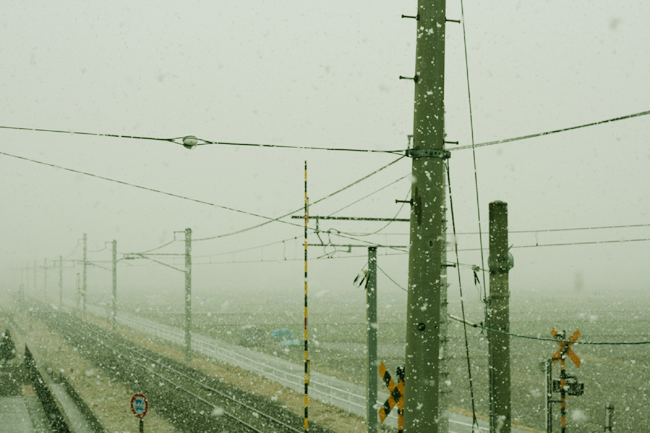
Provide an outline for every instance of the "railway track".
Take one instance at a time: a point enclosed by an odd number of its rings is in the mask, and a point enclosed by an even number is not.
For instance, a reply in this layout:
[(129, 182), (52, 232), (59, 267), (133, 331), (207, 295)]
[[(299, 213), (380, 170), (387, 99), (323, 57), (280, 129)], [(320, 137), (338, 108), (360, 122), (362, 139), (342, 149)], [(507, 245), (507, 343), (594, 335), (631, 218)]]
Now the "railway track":
[[(79, 319), (68, 313), (56, 312), (41, 306), (33, 312), (52, 329), (57, 331), (85, 357), (117, 379), (128, 383), (133, 389), (146, 394), (151, 406), (167, 418), (181, 431), (196, 432), (289, 433), (304, 432), (303, 418), (287, 411), (281, 405), (266, 398), (249, 394), (178, 362), (136, 345), (114, 334)], [(332, 432), (310, 422), (310, 431), (320, 433)]]

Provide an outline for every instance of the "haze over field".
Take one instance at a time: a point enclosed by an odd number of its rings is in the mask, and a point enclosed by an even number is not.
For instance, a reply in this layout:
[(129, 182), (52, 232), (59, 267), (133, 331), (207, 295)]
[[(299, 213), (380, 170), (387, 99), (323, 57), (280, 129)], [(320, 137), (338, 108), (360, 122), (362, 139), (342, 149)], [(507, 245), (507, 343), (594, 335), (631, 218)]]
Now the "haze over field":
[[(0, 125), (169, 138), (191, 134), (212, 141), (391, 150), (405, 148), (412, 129), (413, 82), (397, 79), (414, 73), (415, 22), (399, 16), (415, 12), (414, 1), (304, 3), (299, 1), (232, 3), (190, 2), (152, 6), (119, 1), (101, 5), (67, 1), (54, 3), (4, 2), (1, 7)], [(648, 223), (649, 200), (643, 189), (650, 179), (650, 154), (646, 146), (650, 117), (632, 119), (534, 139), (475, 149), (483, 230), (487, 231), (488, 202), (499, 199), (509, 203), (511, 230), (541, 231), (510, 235), (516, 262), (510, 281), (512, 293), (579, 293), (644, 291), (649, 277), (644, 271), (649, 242), (521, 248), (543, 244), (650, 239), (650, 227), (546, 233), (540, 230)], [(647, 110), (649, 59), (641, 54), (647, 49), (649, 7), (646, 3), (564, 2), (501, 2), (466, 2), (465, 17), (476, 143), (574, 126)], [(21, 269), (62, 257), (80, 261), (82, 233), (87, 236), (90, 262), (110, 266), (109, 240), (117, 239), (119, 252), (144, 251), (174, 240), (173, 232), (192, 227), (194, 239), (224, 234), (261, 223), (264, 219), (0, 155), (3, 290), (16, 290), (21, 281), (31, 293), (43, 293), (43, 274)], [(309, 163), (309, 196), (314, 202), (397, 158), (393, 155), (201, 145), (191, 151), (173, 143), (0, 129), (2, 152), (274, 218), (303, 206), (303, 161)], [(193, 286), (196, 299), (227, 296), (229, 292), (264, 293), (270, 290), (298, 298), (302, 291), (302, 227), (275, 223), (237, 235), (193, 243)], [(446, 53), (447, 140), (471, 144), (461, 25), (448, 22)], [(182, 300), (183, 274), (145, 261), (121, 261), (118, 266), (119, 294), (130, 302), (154, 302), (156, 297)], [(365, 248), (336, 252), (332, 247), (310, 249), (311, 290), (352, 290), (350, 282), (365, 263)], [(457, 230), (462, 233), (478, 231), (472, 150), (459, 150), (450, 158)], [(409, 195), (408, 177), (340, 212), (344, 216), (408, 217), (408, 207), (393, 202)], [(364, 182), (312, 207), (312, 216), (330, 214), (410, 172), (406, 158)], [(320, 230), (336, 229), (366, 241), (407, 246), (407, 223), (393, 223), (375, 236), (356, 236), (380, 229), (384, 223), (320, 222)], [(379, 266), (402, 286), (406, 285), (406, 256), (401, 251), (380, 249)], [(90, 266), (87, 287), (92, 300), (105, 299), (110, 289), (110, 272)], [(79, 264), (63, 273), (65, 296), (73, 299)], [(458, 235), (460, 250), (478, 248), (477, 235)], [(481, 265), (480, 253), (461, 250), (460, 263)], [(395, 297), (403, 293), (380, 272), (379, 286)], [(58, 274), (48, 271), (49, 296), (55, 300)], [(324, 242), (357, 243), (333, 233), (320, 235)], [(183, 254), (181, 240), (156, 253)], [(449, 19), (461, 18), (458, 2), (448, 2)], [(162, 256), (161, 260), (182, 268), (183, 257)], [(463, 267), (463, 283), (471, 287), (473, 278), (470, 267)], [(277, 242), (273, 245), (232, 254), (228, 252)], [(458, 290), (456, 277), (450, 278), (452, 299)], [(242, 264), (206, 264), (236, 260)]]

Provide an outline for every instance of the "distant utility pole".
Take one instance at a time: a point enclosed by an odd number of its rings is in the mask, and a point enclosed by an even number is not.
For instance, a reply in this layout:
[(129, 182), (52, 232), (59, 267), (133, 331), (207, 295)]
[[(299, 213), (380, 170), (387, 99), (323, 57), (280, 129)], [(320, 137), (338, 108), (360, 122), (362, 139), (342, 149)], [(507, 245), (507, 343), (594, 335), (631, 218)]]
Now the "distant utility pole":
[(191, 253), (191, 248), (192, 232), (191, 228), (186, 228), (185, 231), (185, 347), (185, 362), (188, 363), (191, 361), (191, 329), (192, 325), (191, 306), (191, 272), (192, 268)]
[(36, 282), (37, 276), (37, 262), (38, 261), (34, 260), (33, 275), (33, 296), (37, 296), (36, 292), (37, 288)]
[(404, 417), (405, 429), (408, 433), (440, 433), (446, 424), (440, 422), (449, 408), (441, 406), (439, 396), (440, 389), (441, 311), (441, 293), (448, 288), (442, 278), (443, 255), (447, 244), (444, 233), (445, 207), (444, 176), (444, 160), (451, 154), (445, 150), (445, 131), (444, 84), (446, 5), (444, 0), (418, 0), (418, 9), (415, 17), (417, 30), (415, 75), (413, 147), (406, 152), (412, 159), (412, 176), (408, 294), (406, 344), (405, 409)]
[(44, 259), (44, 264), (43, 269), (44, 275), (43, 273), (44, 288), (43, 286), (44, 293), (43, 291), (44, 299), (42, 300), (46, 301), (47, 297), (47, 259)]
[[(509, 276), (510, 264), (508, 248), (508, 224), (507, 203), (499, 201), (489, 203), (489, 255), (488, 262), (490, 274), (488, 314), (489, 328), (504, 332), (509, 332)], [(489, 347), (489, 370), (492, 376), (490, 391), (490, 433), (511, 433), (511, 385), (510, 362), (510, 339), (509, 335), (488, 331)]]
[(116, 240), (113, 240), (112, 243), (112, 330), (114, 331), (116, 328), (117, 302), (117, 261)]
[(377, 433), (378, 423), (378, 414), (375, 405), (378, 399), (377, 380), (378, 371), (377, 366), (377, 353), (378, 349), (377, 338), (378, 327), (377, 320), (377, 247), (368, 247), (368, 270), (366, 290), (367, 332), (367, 396), (366, 400), (367, 412), (366, 416), (367, 420), (367, 433)]
[(60, 307), (62, 307), (63, 301), (62, 302), (63, 296), (63, 287), (62, 283), (63, 279), (63, 263), (62, 256), (60, 256), (59, 259), (59, 301)]
[(81, 294), (83, 309), (84, 314), (86, 310), (86, 303), (87, 281), (87, 236), (85, 232), (83, 235), (83, 281)]
[(80, 276), (78, 272), (76, 274), (76, 308), (79, 309), (80, 307)]

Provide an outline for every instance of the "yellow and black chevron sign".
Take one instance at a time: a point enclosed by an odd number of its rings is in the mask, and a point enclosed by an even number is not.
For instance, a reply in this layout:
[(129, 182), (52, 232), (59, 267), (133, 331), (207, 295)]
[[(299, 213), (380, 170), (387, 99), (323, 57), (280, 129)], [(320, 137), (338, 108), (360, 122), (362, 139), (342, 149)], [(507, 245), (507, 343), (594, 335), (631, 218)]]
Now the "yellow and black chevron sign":
[(379, 368), (379, 373), (389, 391), (390, 395), (382, 407), (378, 411), (382, 424), (396, 404), (400, 413), (404, 410), (404, 384), (402, 376), (399, 378), (397, 386), (394, 382), (382, 361)]

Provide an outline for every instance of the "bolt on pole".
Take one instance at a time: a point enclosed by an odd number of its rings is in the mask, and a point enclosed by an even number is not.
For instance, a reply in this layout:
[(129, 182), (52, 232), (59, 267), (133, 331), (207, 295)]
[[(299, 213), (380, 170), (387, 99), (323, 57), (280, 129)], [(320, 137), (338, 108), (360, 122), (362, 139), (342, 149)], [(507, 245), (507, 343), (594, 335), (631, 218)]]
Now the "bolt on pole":
[(192, 267), (191, 256), (191, 246), (192, 232), (191, 228), (186, 228), (185, 232), (185, 296), (185, 362), (188, 363), (191, 361), (191, 329), (192, 325), (191, 306), (191, 271)]
[[(508, 224), (507, 203), (500, 201), (494, 201), (489, 204), (489, 253), (488, 262), (490, 274), (488, 309), (490, 328), (504, 332), (509, 332), (509, 272), (510, 268), (508, 246)], [(489, 369), (493, 375), (490, 388), (490, 432), (511, 433), (511, 385), (510, 362), (510, 339), (509, 335), (488, 331), (489, 344)]]
[(87, 236), (85, 232), (83, 235), (83, 279), (81, 295), (82, 305), (84, 314), (86, 310), (86, 303), (87, 281)]
[(444, 0), (418, 0), (418, 12), (415, 74), (413, 146), (409, 153), (412, 158), (412, 176), (408, 292), (406, 344), (405, 401), (404, 426), (407, 433), (439, 433), (444, 427), (439, 422), (448, 410), (440, 405), (440, 351), (441, 347), (440, 324), (441, 292), (447, 288), (441, 277), (442, 253), (446, 242), (443, 229), (445, 213), (444, 173), (443, 158), (449, 154), (444, 149), (444, 84), (446, 5)]
[(112, 330), (115, 331), (116, 327), (117, 305), (117, 261), (116, 240), (113, 240), (112, 243), (112, 322)]
[(377, 339), (378, 326), (377, 321), (377, 247), (368, 247), (368, 270), (366, 290), (367, 333), (367, 390), (366, 403), (367, 433), (377, 433), (378, 423), (378, 411), (374, 408), (378, 398), (377, 379), (377, 350), (378, 346)]

